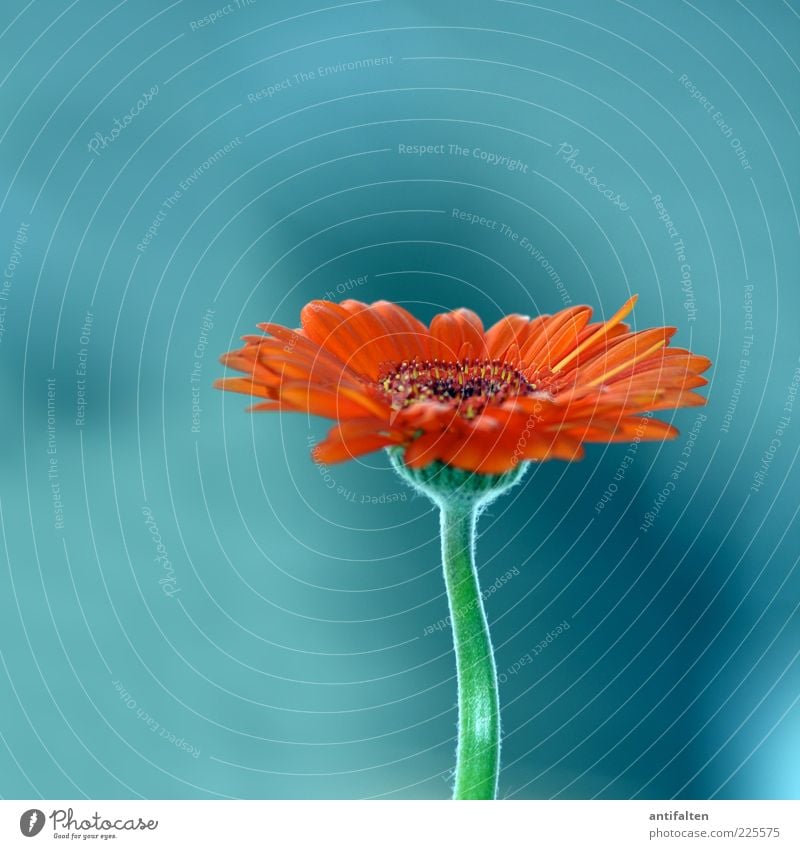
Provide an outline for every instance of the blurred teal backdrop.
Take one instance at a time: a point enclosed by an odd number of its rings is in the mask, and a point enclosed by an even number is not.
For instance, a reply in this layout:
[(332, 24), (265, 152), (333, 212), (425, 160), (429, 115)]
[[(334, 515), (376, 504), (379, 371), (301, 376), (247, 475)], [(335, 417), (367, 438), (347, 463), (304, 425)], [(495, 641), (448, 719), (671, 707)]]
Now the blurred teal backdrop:
[(505, 312), (549, 312), (584, 302), (606, 317), (636, 291), (635, 326), (677, 325), (676, 343), (713, 357), (708, 408), (666, 414), (682, 431), (675, 443), (594, 447), (582, 463), (542, 465), (482, 519), (478, 556), (500, 671), (504, 735), (501, 795), (512, 798), (792, 798), (800, 793), (798, 449), (800, 445), (798, 235), (800, 3), (791, 2), (478, 2), (371, 0), (332, 4), (257, 0), (48, 4), (7, 0), (0, 21), (0, 265), (0, 363), (3, 469), (0, 484), (0, 794), (4, 797), (446, 798), (455, 745), (455, 680), (434, 512), (399, 483), (381, 454), (329, 469), (312, 464), (308, 450), (328, 428), (324, 421), (243, 413), (246, 399), (214, 392), (219, 356), (263, 320), (295, 325), (302, 305), (313, 297), (399, 300), (426, 321), (440, 310), (471, 306), (490, 324)]

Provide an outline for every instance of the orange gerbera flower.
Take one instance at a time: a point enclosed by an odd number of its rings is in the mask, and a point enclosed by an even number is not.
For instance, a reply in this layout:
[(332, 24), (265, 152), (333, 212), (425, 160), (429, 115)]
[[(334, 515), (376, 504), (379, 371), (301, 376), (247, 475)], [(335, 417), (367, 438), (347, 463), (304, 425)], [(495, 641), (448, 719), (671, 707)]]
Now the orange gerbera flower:
[(244, 336), (244, 348), (225, 354), (220, 361), (246, 375), (218, 380), (217, 387), (267, 399), (250, 409), (304, 412), (333, 419), (338, 423), (314, 452), (318, 462), (336, 463), (389, 446), (402, 446), (406, 465), (413, 469), (438, 461), (455, 468), (487, 474), (502, 474), (524, 461), (581, 458), (583, 443), (667, 439), (678, 433), (671, 425), (641, 414), (651, 411), (704, 404), (706, 399), (692, 390), (708, 382), (699, 375), (710, 366), (710, 359), (668, 345), (677, 328), (665, 327), (633, 332), (623, 321), (637, 301), (634, 295), (606, 322), (591, 322), (592, 308), (579, 306), (534, 318), (515, 314), (504, 317), (485, 332), (480, 317), (466, 308), (435, 316), (428, 327), (403, 308), (386, 300), (373, 303), (312, 301), (302, 310), (300, 330), (269, 323), (258, 325), (268, 336)]

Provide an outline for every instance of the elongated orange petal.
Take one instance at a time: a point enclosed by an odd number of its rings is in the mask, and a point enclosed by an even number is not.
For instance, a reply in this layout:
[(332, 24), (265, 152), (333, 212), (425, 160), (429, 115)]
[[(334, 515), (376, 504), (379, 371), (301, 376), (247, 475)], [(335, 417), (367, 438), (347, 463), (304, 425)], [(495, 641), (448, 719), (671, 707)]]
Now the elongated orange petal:
[(639, 296), (634, 294), (613, 316), (592, 334), (552, 367), (552, 372), (557, 373), (561, 371), (578, 357), (581, 352), (592, 346), (595, 342), (607, 336), (609, 332), (617, 325), (623, 321), (632, 310)]
[(489, 358), (502, 360), (506, 359), (506, 352), (512, 344), (519, 348), (527, 341), (529, 334), (530, 317), (524, 315), (512, 314), (503, 318), (486, 331), (485, 340)]
[(289, 408), (287, 408), (278, 401), (266, 401), (244, 408), (248, 412), (260, 412), (264, 411), (275, 412), (297, 412)]
[(578, 335), (591, 316), (591, 308), (579, 306), (564, 311), (552, 317), (542, 328), (539, 345), (529, 350), (526, 355), (526, 365), (539, 368), (547, 368), (552, 370), (552, 364), (558, 362), (565, 352), (575, 348), (578, 342)]
[(297, 410), (330, 418), (340, 418), (363, 417), (371, 412), (369, 399), (356, 397), (345, 397), (341, 392), (331, 388), (315, 386), (301, 382), (297, 383), (287, 383), (281, 386), (279, 400), (285, 404)]
[(382, 417), (367, 416), (362, 418), (358, 418), (341, 421), (330, 430), (328, 436), (340, 439), (346, 439), (378, 434), (391, 436), (397, 439), (402, 439), (404, 435), (402, 429), (390, 427)]
[(275, 390), (246, 378), (220, 378), (213, 383), (215, 387), (223, 390), (232, 391), (253, 396), (276, 399)]
[(410, 442), (405, 451), (404, 460), (407, 465), (412, 468), (421, 468), (435, 461), (455, 438), (446, 432), (429, 432), (422, 435)]
[(304, 307), (301, 313), (302, 326), (309, 338), (333, 354), (356, 372), (366, 377), (374, 379), (377, 375), (379, 364), (384, 355), (379, 343), (377, 350), (374, 342), (364, 330), (363, 323), (357, 323), (351, 313), (340, 305), (325, 301), (312, 301)]
[(397, 443), (397, 440), (389, 436), (377, 434), (370, 434), (366, 435), (349, 437), (345, 439), (329, 438), (316, 445), (312, 452), (312, 456), (317, 462), (325, 464), (343, 462)]
[(590, 308), (583, 306), (578, 306), (564, 310), (546, 318), (540, 325), (535, 334), (532, 333), (530, 342), (523, 350), (523, 356), (525, 364), (531, 367), (548, 367), (551, 360), (550, 353), (553, 345), (560, 337), (564, 329), (578, 323), (583, 326), (591, 314)]
[(431, 322), (430, 331), (432, 342), (432, 357), (444, 361), (453, 361), (459, 358), (460, 353), (465, 343), (469, 343), (472, 348), (472, 356), (481, 358), (486, 356), (483, 326), (479, 317), (472, 311), (463, 308), (452, 312), (436, 315)]
[(646, 359), (659, 350), (666, 344), (666, 339), (661, 339), (639, 353), (634, 355), (630, 359), (624, 360), (618, 364), (603, 371), (584, 385), (591, 387), (606, 382), (615, 375), (629, 368), (638, 362)]
[(428, 328), (406, 310), (400, 306), (387, 301), (377, 301), (371, 305), (370, 309), (375, 321), (380, 323), (385, 333), (390, 334), (397, 357), (397, 362), (414, 359), (427, 360), (431, 358), (431, 340)]
[(262, 364), (252, 356), (248, 355), (246, 351), (237, 351), (223, 355), (219, 360), (228, 368), (241, 371), (249, 375), (253, 381), (262, 383), (267, 386), (277, 386), (280, 382), (280, 378), (273, 371)]

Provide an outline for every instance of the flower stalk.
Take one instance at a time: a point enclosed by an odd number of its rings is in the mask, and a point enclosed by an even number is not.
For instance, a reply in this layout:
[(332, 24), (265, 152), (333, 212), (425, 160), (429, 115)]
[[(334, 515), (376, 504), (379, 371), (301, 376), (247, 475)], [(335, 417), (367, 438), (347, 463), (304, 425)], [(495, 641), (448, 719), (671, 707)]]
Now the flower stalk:
[(402, 449), (388, 449), (393, 469), (408, 483), (440, 508), (440, 520), (442, 563), (450, 611), (457, 670), (458, 707), (458, 741), (453, 800), (495, 799), (497, 794), (500, 759), (500, 718), (496, 666), (475, 563), (476, 524), (481, 512), (498, 497), (519, 483), (527, 472), (528, 463), (515, 463), (510, 471), (495, 475), (480, 474), (454, 468), (437, 461), (419, 470), (407, 466)]
[(494, 799), (497, 792), (500, 752), (500, 722), (496, 667), (474, 559), (477, 508), (474, 503), (443, 500), (440, 507), (442, 558), (450, 610), (457, 669), (458, 693), (458, 736), (454, 799)]

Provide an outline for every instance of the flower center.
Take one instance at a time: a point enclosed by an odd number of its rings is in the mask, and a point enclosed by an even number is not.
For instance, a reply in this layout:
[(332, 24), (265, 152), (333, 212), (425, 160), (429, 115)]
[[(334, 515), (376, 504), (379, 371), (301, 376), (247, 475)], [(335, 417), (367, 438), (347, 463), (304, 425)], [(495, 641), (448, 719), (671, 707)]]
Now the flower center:
[(489, 403), (499, 404), (515, 396), (532, 394), (545, 388), (552, 393), (551, 379), (549, 375), (535, 375), (533, 380), (528, 379), (521, 370), (508, 363), (497, 360), (466, 359), (462, 361), (420, 361), (415, 359), (398, 364), (387, 364), (382, 370), (378, 380), (379, 389), (391, 400), (393, 409), (399, 410), (412, 404), (427, 401), (449, 403), (459, 408), (459, 412), (469, 418), (475, 415)]

